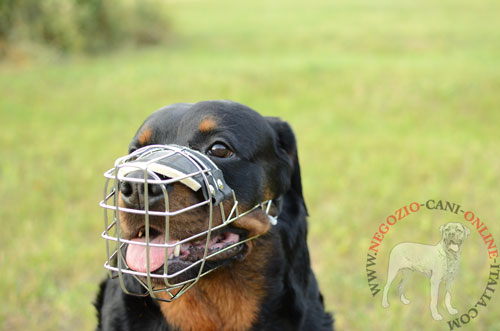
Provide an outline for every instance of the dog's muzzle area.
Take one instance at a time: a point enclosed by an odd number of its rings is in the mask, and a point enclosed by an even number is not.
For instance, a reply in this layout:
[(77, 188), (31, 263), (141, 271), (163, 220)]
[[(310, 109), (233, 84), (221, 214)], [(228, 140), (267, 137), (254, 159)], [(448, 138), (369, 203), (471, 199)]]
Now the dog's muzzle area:
[(461, 232), (460, 233), (461, 230), (449, 227), (445, 229), (444, 238), (444, 240), (446, 247), (454, 252), (458, 252), (459, 251), (464, 239), (464, 235), (463, 231)]
[[(271, 224), (276, 225), (277, 219), (269, 214), (272, 201), (265, 201), (241, 212), (235, 193), (224, 180), (221, 170), (205, 155), (186, 147), (174, 145), (150, 145), (116, 160), (115, 166), (103, 174), (106, 178), (104, 197), (100, 204), (104, 209), (105, 229), (101, 236), (106, 240), (107, 259), (104, 265), (112, 277), (118, 277), (123, 291), (128, 294), (149, 295), (158, 300), (171, 301), (183, 294), (203, 276), (222, 266), (243, 258), (247, 255), (249, 241), (259, 236), (234, 226), (233, 222), (257, 210), (266, 214)], [(130, 274), (146, 289), (145, 293), (134, 293), (128, 289), (123, 278), (124, 274)], [(157, 292), (167, 292), (168, 296), (157, 297)]]

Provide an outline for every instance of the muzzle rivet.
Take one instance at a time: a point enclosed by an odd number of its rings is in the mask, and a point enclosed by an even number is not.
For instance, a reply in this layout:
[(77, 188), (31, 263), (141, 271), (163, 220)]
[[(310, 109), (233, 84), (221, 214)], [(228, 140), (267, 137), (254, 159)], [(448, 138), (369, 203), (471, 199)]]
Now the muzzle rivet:
[(223, 184), (220, 178), (219, 180), (218, 178), (217, 183), (220, 190), (223, 190), (224, 185)]
[(211, 185), (209, 185), (209, 189), (211, 194), (214, 195), (215, 195), (215, 190), (213, 186)]

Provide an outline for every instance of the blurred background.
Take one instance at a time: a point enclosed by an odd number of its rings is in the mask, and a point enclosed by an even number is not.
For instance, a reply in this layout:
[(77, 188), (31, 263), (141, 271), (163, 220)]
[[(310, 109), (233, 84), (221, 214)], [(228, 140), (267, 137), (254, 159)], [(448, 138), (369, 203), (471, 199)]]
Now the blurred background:
[[(342, 330), (446, 330), (450, 317), (440, 301), (439, 309), (445, 321), (433, 322), (429, 310), (429, 281), (417, 274), (407, 288), (412, 304), (404, 307), (397, 298), (397, 282), (392, 286), (389, 309), (382, 309), (379, 296), (372, 298), (366, 278), (366, 256), (372, 236), (387, 216), (410, 202), (440, 199), (456, 202), (480, 217), (500, 243), (500, 152), (500, 2), (491, 0), (442, 0), (438, 1), (382, 0), (237, 1), (85, 0), (1, 0), (0, 11), (0, 330), (91, 330), (97, 325), (93, 303), (99, 281), (104, 278), (105, 244), (101, 238), (103, 212), (98, 206), (103, 190), (103, 174), (126, 149), (140, 124), (151, 112), (167, 104), (226, 98), (246, 104), (265, 115), (280, 116), (291, 124), (297, 135), (306, 200), (310, 214), (309, 243), (314, 267), (329, 310), (335, 313), (337, 327)], [(476, 230), (463, 246), (462, 265), (455, 284), (454, 304), (462, 314), (477, 302), (487, 284), (489, 265), (486, 250)], [(383, 286), (388, 252), (396, 243), (406, 240), (431, 244), (439, 242), (439, 226), (449, 221), (467, 222), (448, 212), (423, 210), (398, 223), (384, 239), (377, 268)], [(477, 330), (499, 330), (500, 293), (465, 328)]]

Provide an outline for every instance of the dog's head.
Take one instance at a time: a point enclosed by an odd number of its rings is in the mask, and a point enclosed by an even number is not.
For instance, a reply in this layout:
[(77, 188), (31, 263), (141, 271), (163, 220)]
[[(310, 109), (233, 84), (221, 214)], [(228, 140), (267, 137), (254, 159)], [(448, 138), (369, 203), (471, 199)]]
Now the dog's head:
[[(126, 242), (116, 253), (124, 255), (122, 263), (130, 273), (148, 273), (153, 289), (165, 286), (164, 279), (155, 275), (174, 275), (168, 283), (180, 284), (222, 266), (230, 267), (234, 263), (245, 261), (259, 243), (247, 239), (262, 236), (269, 232), (273, 220), (269, 215), (277, 216), (280, 212), (282, 195), (291, 191), (300, 197), (299, 201), (303, 204), (301, 183), (294, 135), (288, 124), (276, 118), (266, 118), (244, 105), (227, 101), (207, 101), (194, 104), (177, 104), (163, 108), (150, 115), (138, 130), (129, 147), (129, 153), (137, 153), (151, 145), (177, 146), (194, 156), (198, 165), (213, 163), (222, 174), (224, 183), (234, 191), (234, 195), (227, 196), (217, 205), (206, 204), (208, 185), (198, 191), (181, 180), (174, 180), (166, 173), (150, 173), (141, 170), (129, 172), (116, 184), (119, 237)], [(235, 214), (235, 207), (242, 216), (227, 224), (227, 216)], [(269, 208), (257, 208), (265, 202)], [(149, 184), (145, 184), (144, 177), (148, 177)], [(161, 213), (167, 211), (169, 216)]]
[(470, 234), (470, 230), (467, 227), (460, 223), (456, 223), (450, 222), (440, 227), (440, 232), (444, 248), (448, 251), (456, 253), (461, 251), (461, 248), (464, 241)]

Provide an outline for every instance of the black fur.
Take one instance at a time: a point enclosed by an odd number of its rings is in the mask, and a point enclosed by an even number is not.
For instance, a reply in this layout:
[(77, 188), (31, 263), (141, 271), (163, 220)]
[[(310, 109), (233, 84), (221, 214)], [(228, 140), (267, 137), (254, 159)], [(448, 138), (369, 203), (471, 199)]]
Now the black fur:
[[(271, 188), (280, 211), (278, 224), (262, 237), (256, 239), (255, 249), (259, 248), (259, 241), (266, 240), (272, 243), (273, 251), (269, 253), (269, 259), (263, 272), (266, 276), (266, 294), (262, 302), (257, 319), (251, 330), (333, 330), (333, 318), (324, 310), (323, 299), (311, 268), (306, 239), (307, 235), (307, 210), (303, 198), (300, 171), (294, 134), (289, 125), (277, 118), (265, 118), (244, 105), (227, 101), (208, 101), (195, 104), (175, 104), (156, 111), (147, 119), (130, 144), (129, 152), (141, 147), (139, 135), (144, 125), (152, 130), (152, 135), (146, 144), (179, 144), (204, 152), (216, 141), (222, 141), (236, 153), (231, 159), (213, 159), (221, 169), (229, 186), (234, 189), (239, 200), (246, 205), (251, 206), (262, 201), (265, 188)], [(173, 330), (163, 316), (156, 301), (148, 297), (129, 296), (122, 292), (118, 279), (108, 279), (102, 283), (95, 303), (98, 313), (98, 330)], [(198, 125), (206, 115), (216, 119), (217, 127), (209, 132), (200, 132)], [(137, 291), (144, 291), (133, 278), (125, 276), (128, 287)]]

